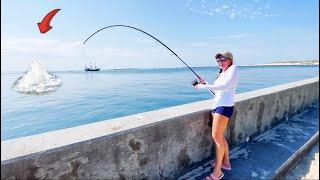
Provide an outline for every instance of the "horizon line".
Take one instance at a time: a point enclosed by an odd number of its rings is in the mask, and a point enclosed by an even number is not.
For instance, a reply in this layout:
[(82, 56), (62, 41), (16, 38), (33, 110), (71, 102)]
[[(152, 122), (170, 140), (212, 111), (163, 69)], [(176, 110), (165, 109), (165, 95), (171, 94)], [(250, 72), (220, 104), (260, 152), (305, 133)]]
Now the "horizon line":
[[(319, 66), (319, 63), (313, 64), (308, 64), (284, 63), (266, 63), (262, 64), (258, 64), (240, 65), (235, 64), (237, 65), (235, 66), (244, 67), (250, 67), (269, 66)], [(123, 70), (143, 70), (162, 69), (178, 69), (189, 68), (185, 66), (180, 66), (178, 67), (147, 67), (141, 68), (137, 67), (121, 68), (108, 68), (104, 69), (100, 67), (101, 70), (99, 71), (104, 71)], [(80, 72), (85, 70), (83, 69), (84, 70), (75, 69), (70, 69), (66, 70), (50, 70), (47, 72)], [(1, 69), (1, 74), (16, 73), (21, 73), (29, 71), (30, 69), (26, 70), (16, 70), (2, 71)], [(216, 68), (219, 66), (189, 66), (192, 68), (207, 68), (211, 67)]]

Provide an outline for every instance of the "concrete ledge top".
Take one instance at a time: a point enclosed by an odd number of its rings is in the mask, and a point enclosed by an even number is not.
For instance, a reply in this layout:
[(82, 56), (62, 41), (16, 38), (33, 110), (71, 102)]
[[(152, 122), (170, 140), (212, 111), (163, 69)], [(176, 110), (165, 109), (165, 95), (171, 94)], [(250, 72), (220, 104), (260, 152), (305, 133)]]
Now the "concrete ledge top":
[[(1, 153), (1, 161), (5, 161), (11, 159), (60, 147), (94, 139), (100, 137), (112, 136), (116, 133), (125, 133), (126, 131), (139, 129), (149, 125), (162, 122), (177, 117), (209, 110), (211, 107), (211, 99), (177, 106), (137, 114), (108, 120), (101, 121), (75, 127), (38, 134), (4, 141), (1, 141), (2, 150)], [(304, 80), (271, 87), (238, 94), (236, 94), (235, 101), (237, 102), (268, 94), (274, 93), (288, 89), (314, 83), (319, 81), (319, 77)]]
[(243, 101), (244, 100), (254, 98), (256, 97), (274, 93), (282, 91), (286, 89), (289, 89), (308, 84), (319, 82), (319, 77), (314, 77), (316, 78), (311, 78), (299, 81), (297, 81), (280, 85), (270, 87), (256, 90), (250, 91), (244, 93), (238, 94), (235, 97), (235, 102)]

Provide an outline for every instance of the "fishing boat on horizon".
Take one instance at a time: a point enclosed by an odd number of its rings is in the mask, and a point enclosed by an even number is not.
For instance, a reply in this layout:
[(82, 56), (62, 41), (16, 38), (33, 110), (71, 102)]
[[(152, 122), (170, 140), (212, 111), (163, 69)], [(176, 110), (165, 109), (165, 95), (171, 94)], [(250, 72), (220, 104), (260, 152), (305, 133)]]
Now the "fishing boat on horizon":
[(95, 64), (94, 68), (91, 64), (91, 62), (89, 67), (88, 68), (85, 64), (85, 71), (100, 71), (100, 67), (97, 67)]

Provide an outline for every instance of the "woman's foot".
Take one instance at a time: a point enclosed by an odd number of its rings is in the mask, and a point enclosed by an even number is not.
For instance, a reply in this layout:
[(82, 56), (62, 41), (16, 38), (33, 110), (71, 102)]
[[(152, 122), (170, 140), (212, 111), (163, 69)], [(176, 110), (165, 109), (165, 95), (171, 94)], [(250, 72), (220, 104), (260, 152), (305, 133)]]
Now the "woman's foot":
[(219, 176), (216, 176), (214, 172), (213, 172), (208, 176), (207, 175), (206, 180), (219, 180), (223, 178), (224, 177), (224, 173), (222, 171)]
[[(222, 162), (221, 168), (227, 170), (231, 170), (231, 166), (230, 162), (228, 163), (226, 163)], [(211, 162), (212, 167), (216, 167), (215, 166), (216, 163), (214, 159), (212, 163)]]

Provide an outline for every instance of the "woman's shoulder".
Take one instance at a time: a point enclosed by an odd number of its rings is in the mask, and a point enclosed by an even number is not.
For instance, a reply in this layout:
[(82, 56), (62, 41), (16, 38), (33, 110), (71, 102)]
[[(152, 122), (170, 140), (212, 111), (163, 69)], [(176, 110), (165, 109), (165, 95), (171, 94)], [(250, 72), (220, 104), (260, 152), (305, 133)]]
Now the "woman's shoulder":
[(228, 69), (230, 69), (232, 71), (238, 71), (239, 69), (237, 65), (232, 64)]

